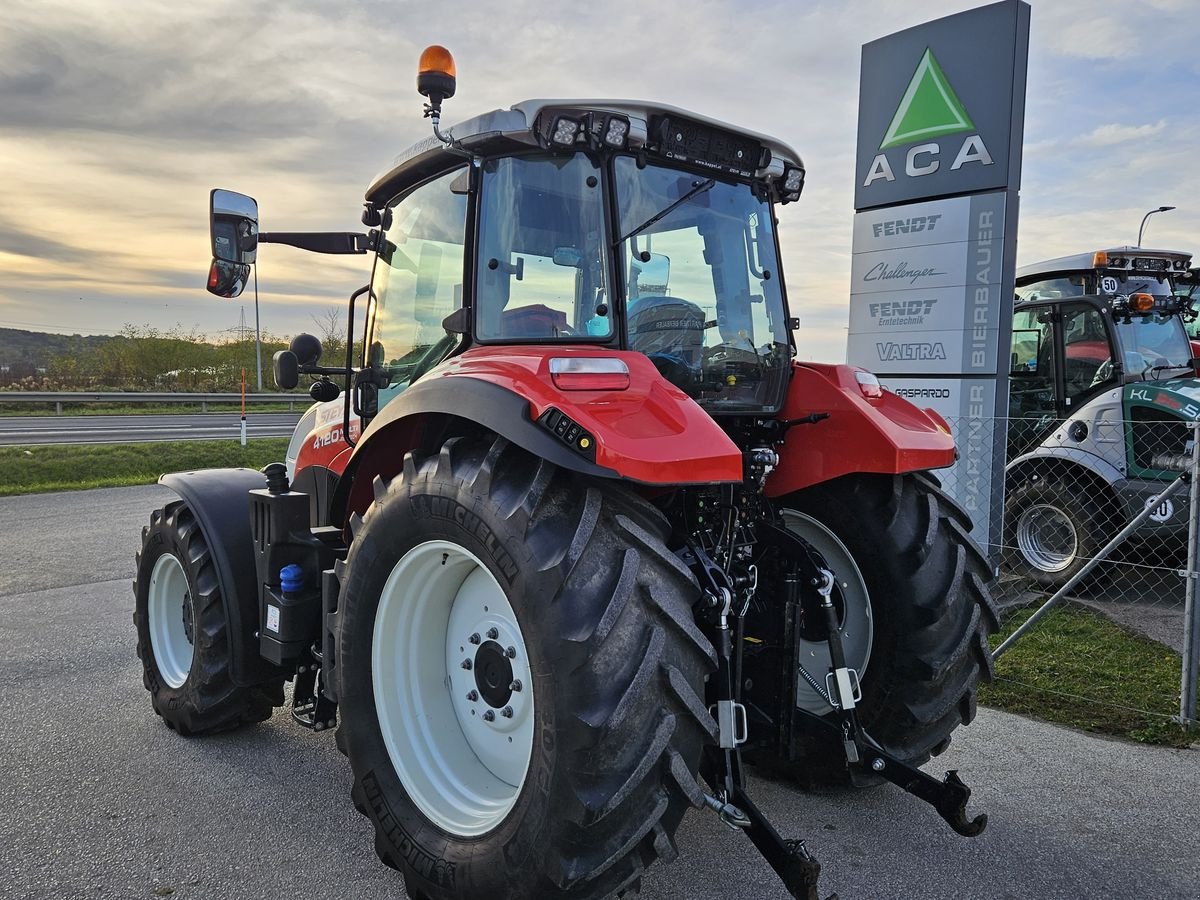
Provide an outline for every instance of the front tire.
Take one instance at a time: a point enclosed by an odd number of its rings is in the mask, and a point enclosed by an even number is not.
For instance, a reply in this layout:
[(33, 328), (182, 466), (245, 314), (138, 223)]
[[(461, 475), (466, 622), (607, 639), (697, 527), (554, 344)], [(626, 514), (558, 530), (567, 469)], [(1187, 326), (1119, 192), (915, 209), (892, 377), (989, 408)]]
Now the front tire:
[(136, 557), (135, 604), (133, 619), (138, 635), (137, 651), (143, 666), (143, 684), (150, 693), (153, 708), (169, 728), (185, 735), (217, 732), (270, 718), (273, 707), (283, 704), (283, 678), (248, 687), (234, 686), (231, 675), (231, 652), (223, 596), (207, 540), (195, 515), (183, 500), (173, 501), (151, 515), (150, 524), (142, 529), (142, 548)]
[(402, 474), (387, 484), (376, 478), (374, 502), (357, 528), (343, 569), (338, 649), (340, 727), (337, 739), (353, 768), (355, 805), (375, 824), (377, 853), (385, 863), (403, 872), (409, 896), (434, 900), (482, 896), (506, 898), (605, 897), (633, 887), (654, 858), (675, 856), (673, 835), (688, 806), (703, 803), (696, 775), (703, 747), (715, 737), (715, 724), (703, 706), (704, 679), (715, 667), (715, 651), (693, 622), (691, 605), (698, 592), (692, 576), (663, 545), (665, 525), (650, 506), (626, 490), (576, 477), (499, 439), (456, 438), (421, 464), (409, 453)]
[[(1117, 529), (1096, 500), (1079, 491), (1053, 483), (1041, 476), (1034, 476), (1012, 490), (1006, 500), (1006, 547), (1017, 570), (1048, 589), (1057, 589), (1073, 577), (1095, 556)], [(1100, 573), (1093, 571), (1088, 577), (1094, 581)]]
[[(785, 523), (817, 550), (837, 577), (848, 664), (862, 674), (862, 699), (857, 708), (862, 727), (889, 753), (916, 766), (947, 748), (953, 729), (974, 719), (978, 682), (991, 679), (993, 670), (987, 639), (998, 627), (998, 619), (986, 585), (991, 578), (989, 563), (969, 536), (970, 519), (931, 477), (921, 474), (850, 476), (800, 491), (780, 502)], [(803, 781), (844, 780), (846, 771), (842, 746), (798, 719), (784, 770)], [(833, 713), (815, 691), (800, 692), (797, 702), (817, 714)], [(813, 668), (822, 678), (829, 665), (827, 645), (813, 641)]]

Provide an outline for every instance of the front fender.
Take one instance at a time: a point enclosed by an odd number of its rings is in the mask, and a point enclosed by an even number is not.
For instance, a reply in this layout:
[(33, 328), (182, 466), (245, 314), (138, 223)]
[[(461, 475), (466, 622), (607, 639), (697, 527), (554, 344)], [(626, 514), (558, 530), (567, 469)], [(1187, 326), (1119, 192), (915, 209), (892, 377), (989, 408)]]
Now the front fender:
[(1095, 454), (1071, 447), (1053, 445), (1040, 447), (1014, 459), (1006, 467), (1006, 479), (1010, 480), (1018, 476), (1021, 471), (1033, 465), (1050, 461), (1066, 463), (1086, 469), (1096, 475), (1109, 485), (1116, 485), (1124, 482), (1126, 477), (1124, 473), (1107, 461)]
[(932, 411), (922, 410), (885, 389), (879, 398), (868, 399), (859, 387), (854, 366), (797, 363), (780, 419), (799, 419), (814, 413), (827, 413), (829, 417), (814, 424), (790, 427), (780, 454), (780, 463), (766, 482), (765, 491), (769, 497), (776, 497), (851, 473), (874, 473), (895, 474), (948, 467), (955, 462), (955, 443), (943, 419)]
[(236, 686), (248, 686), (278, 677), (283, 671), (261, 658), (255, 636), (259, 627), (258, 582), (250, 515), (249, 491), (266, 487), (266, 477), (255, 469), (237, 468), (233, 469), (212, 469), (162, 475), (159, 482), (175, 491), (187, 504), (197, 519), (212, 556), (224, 605), (231, 660), (231, 677)]

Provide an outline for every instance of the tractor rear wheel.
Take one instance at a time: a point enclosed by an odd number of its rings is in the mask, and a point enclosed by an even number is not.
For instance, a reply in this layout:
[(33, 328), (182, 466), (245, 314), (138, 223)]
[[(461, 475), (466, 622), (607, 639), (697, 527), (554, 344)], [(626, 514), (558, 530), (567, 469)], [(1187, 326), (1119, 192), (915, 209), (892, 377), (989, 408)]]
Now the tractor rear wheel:
[[(986, 639), (999, 625), (987, 587), (991, 577), (989, 563), (968, 534), (971, 524), (967, 514), (926, 474), (851, 475), (797, 492), (780, 502), (785, 524), (811, 545), (837, 577), (835, 592), (848, 664), (861, 675), (862, 699), (857, 708), (862, 726), (888, 753), (917, 766), (946, 748), (954, 728), (975, 718), (977, 684), (992, 677), (992, 660)], [(782, 764), (785, 772), (805, 781), (845, 780), (846, 767), (840, 742), (806, 728), (804, 719), (797, 717), (790, 761)], [(821, 686), (829, 665), (827, 645), (821, 640), (805, 641), (802, 633), (799, 660)], [(832, 714), (832, 708), (816, 689), (805, 685), (798, 688), (797, 704), (819, 715)], [(763, 760), (778, 770), (780, 759)]]
[(376, 851), (386, 864), (402, 871), (409, 896), (434, 900), (471, 896), (603, 898), (634, 887), (651, 861), (675, 856), (673, 835), (687, 808), (704, 802), (696, 775), (703, 748), (715, 738), (715, 726), (703, 703), (705, 676), (715, 668), (715, 651), (694, 623), (691, 606), (699, 592), (691, 575), (663, 543), (667, 526), (650, 505), (620, 487), (587, 480), (540, 460), (502, 439), (450, 439), (437, 455), (419, 461), (410, 453), (398, 478), (374, 481), (375, 500), (361, 521), (355, 516), (351, 549), (342, 568), (338, 634), (339, 746), (352, 762), (354, 805), (374, 822)]
[(153, 513), (142, 534), (142, 548), (136, 559), (135, 604), (133, 619), (138, 635), (137, 651), (143, 665), (143, 683), (150, 693), (153, 708), (170, 728), (184, 735), (217, 732), (271, 717), (273, 707), (283, 704), (283, 678), (247, 688), (233, 685), (230, 669), (231, 655), (223, 596), (206, 537), (190, 508), (182, 500), (174, 501)]

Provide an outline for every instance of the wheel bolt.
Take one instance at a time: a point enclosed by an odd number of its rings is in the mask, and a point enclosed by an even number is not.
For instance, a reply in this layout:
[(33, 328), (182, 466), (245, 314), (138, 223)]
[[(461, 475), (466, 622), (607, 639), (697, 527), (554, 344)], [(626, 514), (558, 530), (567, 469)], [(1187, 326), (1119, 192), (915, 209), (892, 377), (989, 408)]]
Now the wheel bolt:
[(488, 629), (487, 633), (487, 637), (490, 639), (495, 640), (499, 635), (498, 629), (494, 627)]
[(466, 696), (469, 701), (474, 702), (478, 701), (478, 692), (472, 689)]
[(506, 651), (506, 655), (511, 659), (516, 657), (516, 650), (514, 646), (509, 646)]
[(484, 721), (491, 722), (495, 720), (495, 713), (490, 709), (484, 712), (482, 717)]
[(514, 692), (520, 692), (523, 687), (522, 682), (518, 679), (510, 683), (509, 689)]
[(461, 664), (461, 667), (465, 670), (472, 670), (472, 663), (470, 659), (464, 659)]
[(469, 636), (468, 640), (470, 644), (477, 645), (481, 643), (481, 638), (478, 633), (474, 633)]
[(511, 706), (507, 706), (502, 710), (501, 715), (507, 718), (512, 718), (514, 714), (513, 710)]

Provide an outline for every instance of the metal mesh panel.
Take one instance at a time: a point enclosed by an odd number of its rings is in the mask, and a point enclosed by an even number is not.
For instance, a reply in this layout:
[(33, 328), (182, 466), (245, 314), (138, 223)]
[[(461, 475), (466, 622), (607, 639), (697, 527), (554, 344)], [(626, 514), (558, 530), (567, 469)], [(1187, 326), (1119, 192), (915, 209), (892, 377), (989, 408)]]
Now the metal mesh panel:
[[(1195, 473), (1196, 424), (1146, 409), (1134, 409), (1129, 419), (1059, 421), (1048, 417), (1000, 419), (959, 418), (949, 420), (959, 446), (982, 428), (1006, 447), (1008, 464), (1002, 491), (1006, 507), (998, 537), (988, 542), (985, 527), (977, 519), (975, 533), (999, 572), (993, 590), (1001, 615), (1001, 630), (992, 647), (998, 654), (996, 692), (1008, 707), (1022, 709), (1021, 693), (1029, 700), (1026, 712), (1052, 705), (1087, 728), (1088, 710), (1105, 707), (1105, 715), (1129, 721), (1131, 733), (1144, 726), (1149, 732), (1195, 716), (1195, 681), (1183, 659), (1196, 652), (1187, 645), (1194, 631), (1187, 587), (1196, 580), (1198, 532), (1190, 476)], [(950, 494), (965, 495), (968, 459), (938, 474)]]

